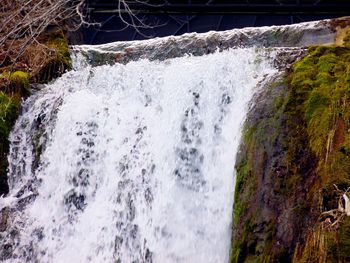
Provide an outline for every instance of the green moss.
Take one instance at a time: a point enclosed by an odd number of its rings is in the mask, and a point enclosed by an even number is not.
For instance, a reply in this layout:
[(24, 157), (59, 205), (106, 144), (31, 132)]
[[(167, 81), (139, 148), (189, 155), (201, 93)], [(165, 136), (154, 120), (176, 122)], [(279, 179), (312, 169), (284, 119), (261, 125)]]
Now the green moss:
[(233, 242), (230, 258), (230, 263), (245, 262), (270, 262), (271, 254), (269, 253), (272, 248), (272, 238), (274, 234), (274, 228), (275, 222), (271, 221), (267, 223), (267, 221), (261, 225), (264, 230), (262, 234), (258, 234), (254, 231), (258, 226), (256, 222), (260, 215), (260, 209), (253, 214), (246, 218), (242, 226), (242, 230), (241, 232), (240, 239), (235, 239)]
[(332, 120), (333, 115), (330, 109), (324, 109), (320, 108), (322, 109), (317, 110), (313, 116), (308, 123), (309, 143), (310, 147), (313, 151), (322, 161), (325, 156), (327, 149), (326, 150), (327, 145), (327, 141), (331, 131), (330, 131)]
[(329, 138), (330, 134), (333, 129), (334, 119), (338, 118), (340, 113), (350, 110), (344, 100), (348, 99), (350, 87), (348, 74), (350, 50), (348, 48), (336, 47), (314, 47), (309, 50), (309, 55), (297, 63), (295, 65), (290, 82), (295, 94), (293, 99), (298, 101), (301, 106), (301, 111), (306, 121), (308, 134), (310, 139), (310, 144), (311, 148), (316, 154), (321, 159), (325, 157), (325, 147)]
[(241, 262), (246, 261), (248, 256), (249, 256), (249, 250), (255, 249), (255, 239), (250, 237), (252, 234), (254, 227), (254, 217), (250, 217), (245, 220), (245, 221), (243, 225), (242, 234), (240, 241), (235, 241), (233, 245), (230, 257), (230, 262), (233, 263)]
[(3, 194), (7, 192), (8, 190), (6, 173), (7, 165), (7, 161), (6, 157), (8, 150), (8, 136), (15, 120), (17, 118), (20, 105), (20, 101), (19, 96), (10, 96), (0, 91), (0, 157), (1, 155), (0, 162), (0, 193)]
[(234, 200), (235, 200), (234, 206), (233, 221), (234, 226), (237, 226), (239, 220), (241, 216), (247, 209), (247, 204), (250, 200), (253, 191), (255, 187), (255, 177), (252, 173), (252, 168), (250, 163), (247, 163), (247, 160), (242, 160), (236, 167), (236, 184)]
[(17, 116), (19, 107), (19, 101), (18, 97), (13, 97), (9, 96), (2, 92), (0, 92), (0, 135), (2, 139), (3, 142), (5, 137), (6, 140), (12, 126), (12, 122), (14, 121)]
[(9, 72), (6, 71), (1, 74), (0, 75), (0, 81), (2, 88), (8, 92), (13, 92), (26, 93), (30, 90), (29, 79), (29, 74), (26, 72), (21, 71)]
[(333, 53), (330, 53), (320, 56), (318, 60), (317, 67), (319, 72), (324, 72), (328, 73), (332, 71), (334, 67), (338, 62), (338, 58), (337, 55), (332, 52)]
[(330, 103), (330, 99), (328, 95), (322, 92), (321, 92), (316, 91), (311, 93), (309, 97), (306, 101), (305, 104), (306, 108), (305, 113), (306, 120), (309, 121), (313, 118), (315, 114), (318, 114), (324, 110), (328, 107)]
[[(253, 168), (252, 165), (251, 158), (243, 158), (237, 162), (236, 167), (236, 184), (234, 200), (233, 219), (233, 227), (236, 228), (240, 227), (238, 224), (241, 219), (242, 215), (246, 214), (248, 210), (248, 203), (250, 202), (256, 187), (256, 177), (252, 172)], [(250, 233), (252, 229), (252, 225), (253, 219), (249, 218), (245, 220), (242, 228), (240, 231), (241, 238), (234, 241), (232, 245), (230, 260), (231, 263), (237, 262), (241, 262), (246, 256), (248, 247), (250, 242), (255, 239), (249, 237)], [(245, 141), (248, 143), (248, 147), (252, 147), (254, 144), (254, 135), (256, 131), (257, 126), (251, 127), (245, 125), (243, 136)]]
[(64, 35), (62, 31), (59, 31), (52, 33), (47, 36), (47, 45), (55, 50), (56, 50), (58, 60), (63, 64), (66, 69), (71, 69), (72, 66), (70, 57), (69, 46), (67, 40)]
[(18, 91), (24, 94), (29, 94), (30, 92), (29, 78), (29, 74), (25, 72), (21, 71), (14, 71), (10, 76), (11, 85), (13, 90)]
[(350, 218), (346, 217), (340, 228), (338, 233), (335, 231), (329, 231), (325, 233), (325, 237), (327, 245), (328, 262), (350, 262), (350, 253), (349, 255), (350, 247)]
[[(37, 38), (42, 45), (36, 44), (28, 45), (20, 57), (18, 62), (10, 66), (2, 68), (2, 72), (0, 75), (0, 195), (8, 193), (6, 172), (8, 164), (6, 157), (9, 149), (8, 136), (16, 118), (17, 118), (20, 105), (20, 97), (30, 95), (30, 83), (46, 83), (63, 74), (66, 70), (71, 68), (71, 63), (68, 43), (62, 31), (58, 28), (56, 31), (44, 33)], [(37, 60), (38, 56), (32, 56), (37, 51), (43, 52), (43, 45), (51, 48), (45, 51), (48, 56), (42, 57), (40, 61)], [(18, 69), (22, 69), (24, 64), (31, 69), (30, 74), (22, 71), (12, 71)], [(36, 148), (37, 153), (41, 151), (41, 149)]]
[(343, 40), (343, 45), (346, 47), (350, 47), (350, 26), (347, 30), (346, 35)]
[[(264, 216), (269, 215), (271, 206), (275, 209), (272, 214), (279, 215), (276, 207), (284, 207), (280, 203), (294, 208), (289, 211), (284, 211), (279, 224), (290, 225), (296, 230), (292, 232), (305, 241), (308, 229), (312, 228), (311, 221), (316, 226), (318, 225), (319, 211), (318, 203), (320, 194), (319, 189), (333, 189), (333, 183), (345, 189), (350, 185), (350, 47), (322, 46), (308, 48), (308, 55), (294, 64), (292, 72), (288, 75), (288, 90), (285, 97), (270, 93), (274, 98), (261, 114), (246, 123), (243, 135), (242, 150), (236, 166), (237, 174), (233, 220), (235, 233), (231, 253), (231, 262), (253, 262), (288, 261), (294, 248), (280, 245), (276, 246), (277, 241), (276, 234), (277, 225), (273, 223), (276, 218), (268, 218), (269, 230), (260, 217), (260, 205), (264, 206), (255, 191), (257, 186), (264, 197), (271, 202), (270, 207), (264, 210)], [(336, 251), (337, 257), (330, 256), (329, 262), (338, 261), (343, 262), (348, 261), (346, 251), (350, 251), (350, 229), (345, 222), (336, 234), (335, 242), (326, 242), (327, 249)], [(299, 243), (302, 252), (305, 244)], [(328, 209), (336, 208), (329, 205)], [(310, 237), (307, 242), (313, 242)], [(309, 244), (308, 248), (314, 248)]]
[(57, 29), (58, 30), (48, 33), (44, 34), (40, 36), (39, 41), (49, 48), (50, 56), (44, 61), (42, 66), (35, 71), (31, 76), (31, 81), (37, 83), (46, 83), (62, 75), (66, 70), (70, 70), (72, 67), (69, 50), (69, 46), (66, 38), (61, 30)]
[(239, 262), (240, 255), (242, 252), (242, 245), (239, 243), (235, 242), (232, 247), (232, 250), (230, 256), (230, 263), (234, 263)]
[[(243, 146), (237, 159), (236, 164), (236, 184), (234, 200), (233, 225), (236, 234), (232, 246), (230, 258), (230, 262), (262, 262), (270, 258), (269, 251), (271, 251), (274, 233), (274, 226), (273, 219), (269, 218), (265, 218), (261, 221), (261, 209), (253, 204), (257, 193), (256, 189), (261, 187), (258, 183), (258, 179), (263, 176), (267, 161), (267, 152), (273, 153), (273, 146), (281, 132), (280, 126), (282, 121), (281, 117), (286, 103), (286, 94), (285, 90), (286, 84), (284, 79), (278, 78), (266, 87), (268, 95), (270, 101), (262, 119), (259, 115), (253, 120), (246, 123), (243, 130)], [(274, 183), (279, 183), (283, 181), (281, 178), (274, 178)], [(258, 227), (259, 234), (255, 231)], [(273, 186), (271, 191), (276, 190)], [(260, 218), (258, 223), (257, 218)]]
[(21, 71), (16, 71), (12, 73), (10, 77), (11, 78), (11, 82), (14, 82), (19, 83), (23, 86), (29, 86), (29, 74), (25, 72)]
[[(332, 189), (334, 184), (346, 188), (350, 186), (350, 110), (350, 80), (349, 76), (350, 70), (350, 46), (346, 43), (344, 47), (336, 47), (332, 46), (322, 47), (313, 47), (309, 49), (309, 55), (295, 64), (293, 72), (290, 77), (290, 82), (291, 94), (289, 103), (294, 110), (296, 109), (297, 114), (305, 123), (305, 134), (308, 145), (317, 158), (318, 162), (317, 171), (317, 183), (309, 191), (310, 199), (306, 202), (310, 203), (314, 200), (311, 196), (316, 196), (320, 187)], [(326, 234), (327, 238), (326, 247), (329, 262), (345, 262), (349, 261), (350, 242), (350, 221), (348, 218), (340, 227), (338, 231)], [(327, 207), (327, 209), (332, 209), (337, 207), (337, 202), (335, 202), (332, 207)], [(350, 31), (348, 35), (345, 39), (345, 43), (349, 41), (349, 37)], [(324, 196), (325, 199), (332, 199), (332, 196)], [(309, 242), (314, 242), (311, 237)], [(300, 184), (296, 181), (295, 185)]]
[(344, 223), (341, 225), (339, 233), (340, 233), (339, 238), (339, 257), (344, 260), (348, 262), (350, 262), (350, 252), (349, 254), (350, 248), (350, 218), (348, 217), (347, 217)]

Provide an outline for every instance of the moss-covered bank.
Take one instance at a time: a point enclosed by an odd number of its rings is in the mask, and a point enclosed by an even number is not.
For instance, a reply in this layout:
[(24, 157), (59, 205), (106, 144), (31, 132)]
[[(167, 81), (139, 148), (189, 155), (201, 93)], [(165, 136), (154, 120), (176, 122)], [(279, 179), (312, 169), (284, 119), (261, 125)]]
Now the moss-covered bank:
[(350, 31), (348, 30), (342, 46), (326, 46), (310, 47), (306, 56), (295, 64), (292, 70), (272, 81), (269, 87), (264, 90), (259, 101), (249, 114), (244, 130), (244, 136), (236, 164), (237, 176), (233, 222), (233, 242), (230, 262), (350, 262), (350, 217), (345, 217), (333, 226), (330, 226), (338, 219), (331, 216), (326, 216), (322, 213), (338, 207), (338, 198), (334, 185), (345, 191), (350, 185)]
[(67, 39), (61, 30), (55, 29), (50, 32), (46, 32), (38, 38), (39, 43), (28, 45), (16, 61), (4, 61), (0, 68), (0, 158), (0, 196), (8, 193), (7, 174), (7, 156), (9, 149), (9, 144), (8, 139), (9, 133), (19, 113), (21, 98), (30, 95), (32, 86), (33, 87), (40, 83), (45, 83), (61, 75), (67, 70), (71, 68), (71, 64)]
[(9, 133), (11, 129), (12, 125), (17, 117), (19, 109), (20, 103), (20, 97), (17, 95), (10, 96), (0, 91), (0, 152), (1, 156), (0, 161), (0, 193), (3, 194), (8, 192), (7, 178), (6, 174), (7, 166), (7, 154), (9, 149), (8, 140)]

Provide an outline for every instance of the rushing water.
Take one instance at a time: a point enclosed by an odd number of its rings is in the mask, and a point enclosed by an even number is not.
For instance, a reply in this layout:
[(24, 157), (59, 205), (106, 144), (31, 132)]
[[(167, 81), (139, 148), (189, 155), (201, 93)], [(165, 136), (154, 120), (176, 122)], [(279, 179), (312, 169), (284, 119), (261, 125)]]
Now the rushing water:
[(0, 206), (9, 208), (10, 226), (1, 235), (2, 250), (1, 257), (9, 262), (148, 262), (227, 262), (229, 257), (234, 184), (234, 164), (243, 122), (251, 99), (260, 82), (276, 72), (266, 54), (252, 48), (246, 49), (240, 48), (197, 57), (190, 56), (159, 61), (141, 60), (124, 65), (120, 64), (94, 67), (86, 66), (69, 72), (28, 99), (23, 105), (24, 110), (11, 134), (10, 167), (9, 175), (10, 195), (1, 199)]

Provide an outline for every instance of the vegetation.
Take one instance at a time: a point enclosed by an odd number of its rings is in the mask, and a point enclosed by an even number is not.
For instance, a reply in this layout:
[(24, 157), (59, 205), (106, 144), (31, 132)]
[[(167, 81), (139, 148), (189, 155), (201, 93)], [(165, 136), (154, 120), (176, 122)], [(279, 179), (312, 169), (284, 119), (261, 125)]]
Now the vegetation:
[[(286, 102), (287, 93), (285, 89), (285, 82), (282, 78), (277, 78), (266, 88), (264, 96), (265, 105), (255, 105), (260, 109), (254, 109), (250, 112), (248, 120), (245, 125), (243, 142), (241, 146), (241, 154), (238, 155), (236, 165), (237, 173), (233, 221), (234, 228), (233, 245), (230, 262), (263, 262), (274, 256), (270, 254), (274, 242), (276, 229), (275, 227), (276, 219), (265, 208), (257, 204), (259, 199), (268, 192), (273, 192), (277, 196), (284, 194), (285, 188), (282, 175), (283, 171), (278, 168), (269, 168), (272, 164), (276, 155), (276, 149), (275, 145), (283, 136), (281, 130), (281, 124)], [(262, 178), (267, 176), (272, 180), (263, 185)], [(276, 253), (283, 253), (275, 247)], [(256, 191), (260, 188), (260, 194)]]
[(57, 29), (49, 33), (45, 33), (40, 36), (41, 41), (50, 49), (38, 45), (28, 45), (24, 53), (20, 57), (20, 62), (0, 68), (0, 101), (0, 153), (1, 157), (0, 164), (0, 195), (8, 193), (7, 178), (7, 156), (9, 148), (7, 139), (12, 126), (19, 113), (20, 98), (30, 95), (31, 91), (31, 85), (47, 82), (59, 76), (72, 67), (71, 66), (68, 43), (62, 31)]
[(59, 0), (54, 1), (46, 0), (3, 0), (0, 9), (0, 68), (8, 65), (17, 67), (21, 65), (23, 55), (30, 52), (33, 46), (40, 48), (41, 52), (50, 53), (50, 48), (42, 38), (43, 34), (47, 33), (50, 28), (55, 27), (70, 31), (78, 29), (82, 24), (86, 23), (84, 20), (83, 8), (84, 0), (75, 1)]
[(315, 46), (308, 49), (308, 55), (294, 64), (293, 68), (285, 77), (285, 83), (275, 81), (265, 93), (266, 104), (250, 113), (246, 122), (241, 150), (236, 162), (237, 176), (234, 211), (233, 242), (231, 257), (231, 262), (315, 262), (349, 262), (350, 225), (348, 217), (336, 218), (324, 212), (337, 208), (339, 198), (333, 185), (343, 193), (350, 185), (350, 40), (350, 30), (347, 30), (343, 46)]
[(17, 117), (19, 109), (20, 103), (20, 99), (18, 95), (9, 96), (3, 92), (0, 92), (0, 152), (1, 156), (0, 161), (0, 190), (2, 194), (7, 192), (8, 190), (6, 179), (6, 172), (7, 164), (7, 160), (6, 156), (8, 151), (8, 143), (7, 139), (13, 123)]
[(19, 106), (19, 97), (17, 96), (9, 96), (2, 92), (0, 92), (0, 134), (1, 138), (7, 138), (9, 133), (11, 129), (11, 124), (16, 118), (18, 112)]
[[(93, 25), (85, 20), (86, 16), (84, 9), (85, 0), (70, 1), (64, 0), (1, 0), (0, 11), (0, 129), (0, 196), (8, 192), (6, 169), (7, 169), (8, 135), (19, 111), (19, 103), (21, 98), (30, 95), (32, 87), (40, 83), (45, 83), (60, 76), (67, 70), (71, 69), (71, 65), (68, 42), (66, 37), (68, 32), (76, 31), (82, 24)], [(142, 22), (129, 7), (129, 0), (116, 0), (121, 8), (126, 11), (118, 13), (120, 18), (127, 26), (133, 26), (138, 32), (141, 27), (150, 27)]]
[[(334, 209), (339, 205), (334, 193), (334, 185), (345, 191), (350, 185), (350, 165), (348, 151), (350, 144), (350, 99), (350, 47), (332, 47), (310, 47), (308, 56), (297, 63), (290, 77), (293, 90), (290, 100), (300, 100), (300, 113), (305, 120), (309, 146), (317, 159), (317, 179), (315, 183), (308, 191), (308, 203), (322, 203), (322, 211)], [(337, 220), (334, 216), (329, 216), (315, 223), (314, 230), (308, 234), (313, 236), (317, 231), (319, 238), (326, 240), (323, 244), (308, 237), (304, 250), (300, 249), (302, 255), (294, 258), (296, 262), (304, 262), (316, 259), (312, 257), (313, 249), (324, 255), (324, 262), (344, 262), (349, 260), (349, 248), (350, 238), (348, 224), (349, 218), (332, 229), (322, 227), (326, 222), (333, 223)], [(321, 197), (317, 194), (321, 190)]]
[(29, 74), (25, 72), (21, 71), (16, 71), (12, 73), (6, 71), (1, 74), (0, 75), (0, 87), (2, 87), (4, 92), (13, 93), (13, 92), (20, 93), (28, 93), (29, 91)]
[(85, 23), (83, 11), (83, 6), (84, 0), (74, 1), (58, 0), (54, 1), (46, 0), (2, 0), (0, 7), (0, 156), (0, 195), (6, 194), (8, 191), (6, 171), (7, 168), (8, 138), (9, 133), (19, 111), (20, 99), (30, 94), (32, 86), (38, 83), (45, 83), (65, 72), (66, 70), (71, 68), (68, 43), (64, 32), (75, 30)]

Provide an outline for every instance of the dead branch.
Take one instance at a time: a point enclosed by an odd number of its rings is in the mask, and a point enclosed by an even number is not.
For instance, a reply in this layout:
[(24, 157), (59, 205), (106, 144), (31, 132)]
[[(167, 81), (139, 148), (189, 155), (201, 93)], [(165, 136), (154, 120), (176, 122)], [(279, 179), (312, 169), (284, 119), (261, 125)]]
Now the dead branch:
[[(23, 56), (27, 47), (33, 44), (42, 46), (47, 53), (50, 53), (49, 47), (40, 41), (39, 37), (51, 27), (58, 27), (67, 31), (75, 31), (83, 25), (98, 25), (98, 24), (87, 21), (88, 11), (85, 7), (85, 0), (1, 0), (0, 11), (0, 68), (9, 65), (14, 66)], [(119, 18), (125, 25), (125, 27), (132, 27), (141, 35), (145, 36), (140, 29), (143, 28), (152, 28), (153, 26), (146, 24), (138, 15), (135, 11), (130, 8), (129, 3), (135, 1), (123, 0), (115, 0), (118, 4), (118, 14)], [(136, 2), (148, 5), (152, 5), (146, 0), (137, 0)]]
[(334, 184), (335, 191), (337, 195), (338, 201), (338, 206), (337, 208), (326, 211), (321, 214), (321, 218), (323, 218), (322, 225), (326, 228), (330, 230), (335, 229), (337, 229), (339, 226), (344, 220), (346, 216), (350, 216), (350, 204), (349, 193), (350, 187), (345, 190), (346, 191), (341, 190)]
[(83, 10), (84, 0), (10, 0), (2, 0), (0, 11), (0, 66), (15, 65), (23, 54), (26, 48), (33, 43), (43, 45), (39, 40), (39, 36), (43, 34), (50, 27), (59, 27), (67, 31), (71, 31), (75, 30), (84, 24), (87, 24)]

